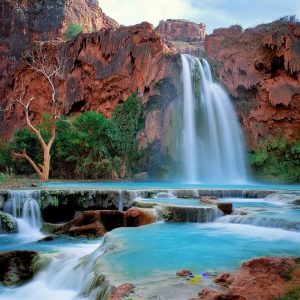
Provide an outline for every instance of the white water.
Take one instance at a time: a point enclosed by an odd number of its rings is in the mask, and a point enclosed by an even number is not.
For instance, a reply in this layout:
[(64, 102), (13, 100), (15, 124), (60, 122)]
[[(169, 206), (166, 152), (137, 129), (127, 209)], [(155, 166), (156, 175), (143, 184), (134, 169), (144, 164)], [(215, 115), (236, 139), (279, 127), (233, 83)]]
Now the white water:
[(94, 264), (97, 257), (102, 255), (105, 250), (96, 243), (89, 245), (89, 244), (78, 247), (68, 248), (63, 249), (65, 253), (53, 257), (52, 262), (30, 282), (26, 284), (9, 291), (0, 297), (1, 299), (10, 300), (22, 299), (26, 300), (37, 299), (49, 300), (58, 299), (68, 300), (81, 299), (107, 299), (105, 289), (110, 287), (102, 283), (101, 285), (97, 284), (97, 277)]
[(40, 191), (20, 190), (16, 190), (14, 191), (9, 191), (9, 195), (7, 200), (4, 206), (4, 212), (12, 215), (16, 220), (18, 227), (18, 233), (23, 235), (34, 236), (39, 235), (38, 232), (42, 225), (42, 218), (40, 208), (38, 203), (40, 198)]
[(124, 191), (120, 191), (122, 190), (118, 191), (119, 195), (118, 207), (118, 211), (123, 211), (124, 207)]
[[(232, 104), (228, 96), (222, 87), (213, 82), (210, 68), (208, 62), (203, 58), (201, 62), (196, 58), (189, 55), (181, 55), (182, 65), (183, 93), (183, 127), (182, 150), (183, 156), (182, 161), (184, 166), (183, 171), (185, 180), (190, 183), (201, 182), (241, 183), (247, 181), (247, 170), (244, 150), (242, 133)], [(200, 90), (200, 97), (196, 94), (195, 89)], [(195, 81), (195, 76), (200, 79), (200, 84)], [(199, 108), (199, 113), (196, 114), (196, 108)]]

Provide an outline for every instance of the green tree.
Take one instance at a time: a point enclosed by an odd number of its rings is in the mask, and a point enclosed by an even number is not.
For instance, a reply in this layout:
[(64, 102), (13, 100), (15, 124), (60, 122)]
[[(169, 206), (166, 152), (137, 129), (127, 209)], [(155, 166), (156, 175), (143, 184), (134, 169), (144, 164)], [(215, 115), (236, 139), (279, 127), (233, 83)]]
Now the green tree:
[(144, 122), (142, 104), (141, 98), (137, 94), (133, 94), (123, 103), (119, 104), (115, 109), (112, 114), (111, 121), (112, 125), (112, 132), (113, 141), (117, 148), (123, 164), (130, 174), (141, 155), (141, 154), (138, 150), (137, 138), (137, 134), (140, 130), (144, 128)]
[(82, 32), (84, 28), (82, 24), (74, 23), (70, 23), (67, 28), (64, 36), (65, 38), (65, 40), (69, 40), (76, 36), (77, 35), (81, 32)]

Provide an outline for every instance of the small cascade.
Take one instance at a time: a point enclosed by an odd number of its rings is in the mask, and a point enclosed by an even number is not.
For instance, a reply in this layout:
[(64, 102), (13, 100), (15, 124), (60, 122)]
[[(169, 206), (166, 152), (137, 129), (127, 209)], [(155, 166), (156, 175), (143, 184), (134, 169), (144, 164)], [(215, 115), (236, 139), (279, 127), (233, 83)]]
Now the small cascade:
[(210, 67), (208, 63), (205, 59), (200, 60), (189, 55), (181, 55), (182, 67), (183, 95), (183, 126), (181, 142), (182, 146), (181, 158), (182, 157), (184, 180), (190, 183), (204, 182), (213, 183), (226, 181), (232, 183), (246, 182), (248, 177), (244, 149), (242, 132), (239, 125), (232, 103), (223, 88), (217, 84), (213, 82)]
[(21, 191), (16, 190), (14, 191), (9, 191), (8, 199), (5, 203), (4, 208), (4, 212), (10, 214), (15, 218), (18, 225), (18, 232), (20, 233), (27, 234), (25, 233), (31, 234), (32, 232), (40, 229), (42, 225), (42, 218), (40, 209), (39, 205), (40, 195), (40, 191), (21, 190)]
[(173, 193), (169, 192), (160, 192), (153, 198), (177, 198)]
[(274, 215), (274, 216), (262, 213), (251, 213), (247, 215), (229, 215), (221, 217), (216, 220), (216, 222), (220, 223), (243, 224), (251, 225), (255, 226), (273, 228), (279, 228), (287, 230), (298, 231), (300, 231), (300, 221), (296, 221), (290, 220), (289, 219)]
[(204, 223), (208, 222), (212, 222), (223, 215), (222, 211), (218, 209), (218, 208), (214, 206), (203, 207), (189, 206), (161, 205), (156, 207), (160, 216), (167, 221), (182, 222)]
[(141, 191), (133, 190), (134, 191), (129, 191), (130, 199), (133, 201), (137, 200), (142, 199)]
[(265, 198), (265, 201), (276, 202), (277, 202), (285, 204), (293, 204), (300, 205), (300, 194), (298, 193), (273, 193), (269, 195), (268, 194)]
[(119, 196), (118, 203), (118, 211), (123, 211), (124, 207), (124, 200), (125, 194), (124, 196), (124, 191), (118, 191)]

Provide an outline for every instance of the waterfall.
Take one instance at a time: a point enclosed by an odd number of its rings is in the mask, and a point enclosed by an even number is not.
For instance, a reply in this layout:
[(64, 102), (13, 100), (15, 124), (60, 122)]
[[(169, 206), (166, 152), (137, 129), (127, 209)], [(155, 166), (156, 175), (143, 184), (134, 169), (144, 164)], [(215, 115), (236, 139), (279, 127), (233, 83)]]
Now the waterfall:
[(243, 143), (243, 136), (232, 104), (228, 96), (222, 87), (213, 82), (210, 67), (208, 63), (205, 59), (200, 60), (189, 55), (181, 55), (182, 65), (183, 95), (183, 111), (182, 152), (183, 172), (185, 180), (190, 183), (201, 182), (215, 183), (218, 182), (238, 183), (247, 181), (247, 169)]
[(18, 225), (18, 233), (28, 234), (32, 233), (32, 230), (37, 230), (41, 228), (42, 224), (42, 220), (40, 208), (38, 203), (40, 198), (40, 191), (22, 190), (17, 190), (13, 191), (9, 191), (8, 199), (5, 203), (4, 208), (4, 212), (9, 214), (13, 216), (16, 220)]
[(124, 191), (120, 191), (122, 190), (118, 191), (119, 196), (118, 203), (118, 211), (123, 211), (124, 207)]

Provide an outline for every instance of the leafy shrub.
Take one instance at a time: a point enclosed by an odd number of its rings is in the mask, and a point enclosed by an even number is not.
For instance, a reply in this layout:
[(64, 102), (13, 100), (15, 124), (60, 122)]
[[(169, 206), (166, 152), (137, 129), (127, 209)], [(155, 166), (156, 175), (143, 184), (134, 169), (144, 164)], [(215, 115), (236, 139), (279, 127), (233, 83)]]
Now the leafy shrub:
[(64, 36), (65, 38), (65, 40), (69, 40), (76, 36), (78, 34), (83, 31), (83, 26), (82, 24), (74, 23), (70, 23), (67, 28)]
[(251, 164), (257, 172), (267, 179), (273, 180), (281, 182), (291, 183), (296, 182), (300, 182), (300, 141), (288, 142), (283, 139), (274, 139), (274, 140), (262, 146), (256, 151), (250, 154), (250, 162)]

